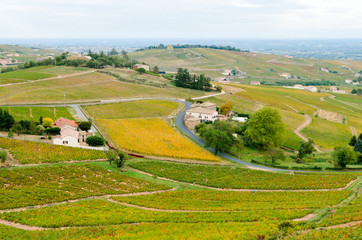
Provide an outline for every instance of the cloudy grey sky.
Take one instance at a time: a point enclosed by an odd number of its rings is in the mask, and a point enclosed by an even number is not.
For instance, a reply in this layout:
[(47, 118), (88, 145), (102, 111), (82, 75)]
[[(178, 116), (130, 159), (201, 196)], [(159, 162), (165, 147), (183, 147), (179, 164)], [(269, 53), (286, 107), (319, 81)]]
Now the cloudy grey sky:
[(240, 0), (109, 0), (0, 0), (0, 38), (362, 38), (362, 19), (361, 14), (362, 0)]

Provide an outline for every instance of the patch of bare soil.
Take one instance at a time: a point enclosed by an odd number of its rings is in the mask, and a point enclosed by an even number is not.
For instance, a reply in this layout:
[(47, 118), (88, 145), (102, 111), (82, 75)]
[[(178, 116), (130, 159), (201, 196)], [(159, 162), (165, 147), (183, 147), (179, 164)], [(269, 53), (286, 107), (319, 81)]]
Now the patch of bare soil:
[(320, 109), (319, 108), (316, 114), (319, 118), (326, 119), (326, 120), (341, 123), (343, 123), (343, 115), (338, 113), (328, 111)]

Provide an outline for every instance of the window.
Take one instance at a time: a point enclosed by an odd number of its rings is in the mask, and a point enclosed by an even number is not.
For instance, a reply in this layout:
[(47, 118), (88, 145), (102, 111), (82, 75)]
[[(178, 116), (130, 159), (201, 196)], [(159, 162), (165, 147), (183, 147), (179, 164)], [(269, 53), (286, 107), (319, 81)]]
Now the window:
[(68, 144), (68, 141), (63, 141), (63, 144)]

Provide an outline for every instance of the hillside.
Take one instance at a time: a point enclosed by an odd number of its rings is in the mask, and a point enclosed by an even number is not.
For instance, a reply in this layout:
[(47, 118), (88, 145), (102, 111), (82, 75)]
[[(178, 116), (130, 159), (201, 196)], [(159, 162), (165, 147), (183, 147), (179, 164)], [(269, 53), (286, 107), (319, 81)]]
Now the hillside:
[[(240, 52), (202, 48), (176, 49), (169, 48), (167, 49), (159, 49), (147, 50), (131, 53), (130, 56), (138, 61), (147, 63), (153, 66), (157, 66), (162, 70), (169, 72), (175, 72), (178, 67), (186, 68), (195, 73), (204, 73), (213, 78), (226, 77), (222, 73), (228, 70), (234, 70), (244, 72), (240, 78), (236, 78), (232, 81), (250, 84), (249, 83), (254, 80), (270, 83), (286, 80), (286, 78), (279, 75), (283, 73), (290, 73), (293, 80), (327, 80), (335, 82), (339, 85), (348, 85), (344, 83), (345, 79), (355, 79), (357, 75), (362, 69), (362, 62), (342, 60), (325, 60), (305, 58), (294, 58), (289, 56), (285, 56), (248, 52)], [(331, 72), (324, 72), (323, 69), (327, 69)]]
[(22, 63), (32, 60), (34, 61), (45, 58), (50, 57), (61, 54), (61, 52), (56, 50), (50, 49), (29, 48), (16, 45), (0, 45), (0, 59), (6, 59), (17, 60)]

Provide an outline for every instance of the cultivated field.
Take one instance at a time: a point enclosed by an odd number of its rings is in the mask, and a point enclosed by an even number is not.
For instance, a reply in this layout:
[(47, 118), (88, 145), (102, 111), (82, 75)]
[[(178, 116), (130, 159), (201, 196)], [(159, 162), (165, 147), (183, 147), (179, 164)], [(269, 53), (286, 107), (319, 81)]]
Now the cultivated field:
[(25, 120), (33, 120), (38, 121), (40, 117), (46, 118), (50, 118), (54, 120), (59, 119), (57, 118), (63, 117), (72, 120), (74, 120), (74, 118), (67, 107), (16, 107), (11, 106), (7, 107), (0, 107), (4, 110), (8, 110), (11, 115), (13, 116), (16, 121)]
[(119, 120), (107, 119), (101, 119), (97, 120), (101, 127), (120, 148), (132, 152), (155, 156), (192, 160), (198, 160), (215, 162), (219, 162), (221, 160), (209, 152), (197, 146), (189, 140), (182, 136), (169, 126), (162, 120), (155, 118), (157, 119), (123, 119)]

